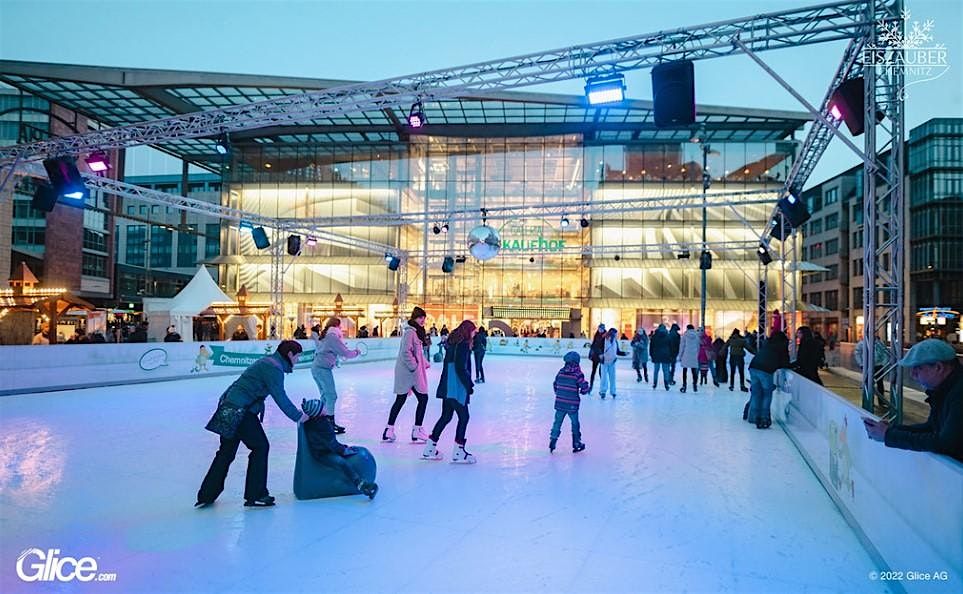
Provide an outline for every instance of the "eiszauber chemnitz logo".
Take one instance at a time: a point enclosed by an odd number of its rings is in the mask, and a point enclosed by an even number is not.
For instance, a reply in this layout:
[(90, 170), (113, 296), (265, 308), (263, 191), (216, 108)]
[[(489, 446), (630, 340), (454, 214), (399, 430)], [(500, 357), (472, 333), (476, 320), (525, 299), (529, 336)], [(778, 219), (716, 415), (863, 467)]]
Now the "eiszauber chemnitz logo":
[(77, 558), (61, 555), (61, 549), (46, 549), (31, 548), (23, 551), (17, 559), (16, 570), (18, 577), (25, 582), (59, 582), (63, 583), (75, 581), (86, 582), (96, 581), (101, 582), (115, 582), (117, 578), (116, 573), (107, 573), (99, 571), (97, 560), (92, 557), (85, 557)]
[(932, 19), (922, 22), (914, 21), (910, 24), (911, 12), (904, 10), (899, 19), (880, 19), (877, 23), (878, 41), (864, 48), (865, 63), (879, 69), (902, 69), (904, 76), (904, 86), (900, 93), (905, 96), (906, 88), (912, 85), (937, 79), (944, 75), (949, 68), (948, 53), (945, 44), (935, 42), (933, 35), (935, 25)]

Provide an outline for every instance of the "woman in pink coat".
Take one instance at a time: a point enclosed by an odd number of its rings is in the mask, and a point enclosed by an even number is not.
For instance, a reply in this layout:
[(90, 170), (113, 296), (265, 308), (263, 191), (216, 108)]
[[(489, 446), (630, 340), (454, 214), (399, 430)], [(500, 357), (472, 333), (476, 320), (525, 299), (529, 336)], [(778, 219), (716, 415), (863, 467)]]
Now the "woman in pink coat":
[(711, 372), (714, 385), (718, 388), (719, 384), (716, 378), (715, 365), (716, 354), (712, 342), (712, 338), (704, 328), (700, 330), (700, 344), (698, 356), (701, 380), (701, 383), (706, 384), (708, 373)]
[(394, 442), (396, 438), (394, 427), (396, 419), (406, 401), (409, 391), (414, 393), (418, 402), (415, 415), (415, 422), (411, 434), (411, 443), (425, 443), (428, 437), (422, 428), (428, 401), (427, 369), (430, 365), (426, 356), (426, 347), (430, 347), (431, 341), (425, 330), (426, 313), (421, 307), (415, 307), (411, 315), (401, 339), (401, 344), (395, 368), (394, 388), (396, 399), (390, 411), (387, 425), (383, 432), (382, 442)]

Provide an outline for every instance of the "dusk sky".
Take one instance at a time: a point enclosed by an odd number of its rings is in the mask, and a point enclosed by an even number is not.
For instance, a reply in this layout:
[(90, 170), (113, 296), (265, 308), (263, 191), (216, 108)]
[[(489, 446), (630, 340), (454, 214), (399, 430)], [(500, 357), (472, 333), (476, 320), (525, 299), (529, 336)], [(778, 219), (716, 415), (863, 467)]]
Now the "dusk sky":
[[(4, 59), (96, 65), (295, 76), (353, 80), (376, 80), (493, 59), (816, 4), (813, 0), (724, 0), (688, 2), (664, 0), (478, 1), (343, 1), (125, 0), (121, 2), (81, 0), (0, 0), (0, 56)], [(933, 19), (933, 42), (947, 46), (949, 68), (941, 78), (910, 86), (907, 103), (907, 130), (933, 117), (963, 116), (963, 3), (959, 0), (907, 0), (912, 22)], [(696, 102), (711, 105), (803, 110), (802, 106), (746, 56), (696, 62)], [(841, 57), (844, 42), (762, 53), (764, 60), (814, 104), (819, 102)], [(837, 139), (809, 181), (817, 183), (857, 163), (855, 156)], [(626, 74), (629, 97), (651, 99), (650, 71), (644, 70)], [(584, 81), (580, 79), (526, 90), (582, 94)]]

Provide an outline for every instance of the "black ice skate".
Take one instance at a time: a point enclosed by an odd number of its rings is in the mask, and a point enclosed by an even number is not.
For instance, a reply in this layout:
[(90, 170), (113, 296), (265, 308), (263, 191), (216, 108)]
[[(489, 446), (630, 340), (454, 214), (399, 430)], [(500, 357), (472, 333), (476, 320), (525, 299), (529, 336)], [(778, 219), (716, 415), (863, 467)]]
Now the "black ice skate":
[(577, 443), (573, 445), (573, 453), (577, 453), (582, 451), (585, 450), (585, 444), (581, 442), (577, 442)]
[(243, 506), (250, 507), (269, 507), (275, 505), (275, 498), (269, 494), (254, 500), (246, 500)]
[(558, 439), (552, 438), (549, 445), (550, 453), (553, 453), (556, 448), (557, 440)]

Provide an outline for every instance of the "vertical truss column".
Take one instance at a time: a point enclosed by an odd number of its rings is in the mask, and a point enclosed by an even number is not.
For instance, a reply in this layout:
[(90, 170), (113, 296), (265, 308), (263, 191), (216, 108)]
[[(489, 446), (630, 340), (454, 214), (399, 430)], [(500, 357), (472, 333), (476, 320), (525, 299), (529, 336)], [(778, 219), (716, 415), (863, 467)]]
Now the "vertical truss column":
[[(890, 379), (890, 415), (897, 424), (902, 421), (902, 368), (897, 364), (902, 354), (905, 290), (903, 285), (904, 267), (904, 81), (902, 48), (888, 47), (876, 23), (883, 19), (891, 25), (897, 25), (902, 34), (902, 0), (897, 0), (888, 6), (883, 2), (870, 2), (867, 7), (870, 26), (867, 48), (882, 48), (887, 58), (882, 65), (875, 58), (864, 63), (865, 137), (865, 155), (873, 161), (873, 167), (864, 167), (863, 186), (865, 242), (864, 337), (866, 344), (863, 361), (863, 408), (873, 411), (874, 386), (877, 380)], [(877, 369), (875, 365), (875, 337), (882, 338), (886, 348), (886, 362)], [(887, 146), (878, 147), (877, 134), (879, 128), (889, 135), (889, 154), (884, 159), (880, 154)], [(885, 116), (877, 128), (877, 113)]]
[[(794, 357), (796, 353), (795, 334), (796, 329), (798, 262), (797, 254), (798, 236), (798, 231), (794, 228), (789, 236), (781, 242), (780, 250), (781, 282), (781, 301), (783, 321), (783, 330), (789, 339), (789, 347), (790, 355)], [(780, 210), (779, 214), (781, 221), (782, 229), (789, 229), (789, 221)]]
[(271, 295), (271, 304), (268, 334), (268, 339), (277, 339), (281, 337), (283, 326), (284, 303), (283, 298), (283, 280), (284, 276), (283, 263), (285, 248), (277, 239), (271, 247), (270, 283)]

